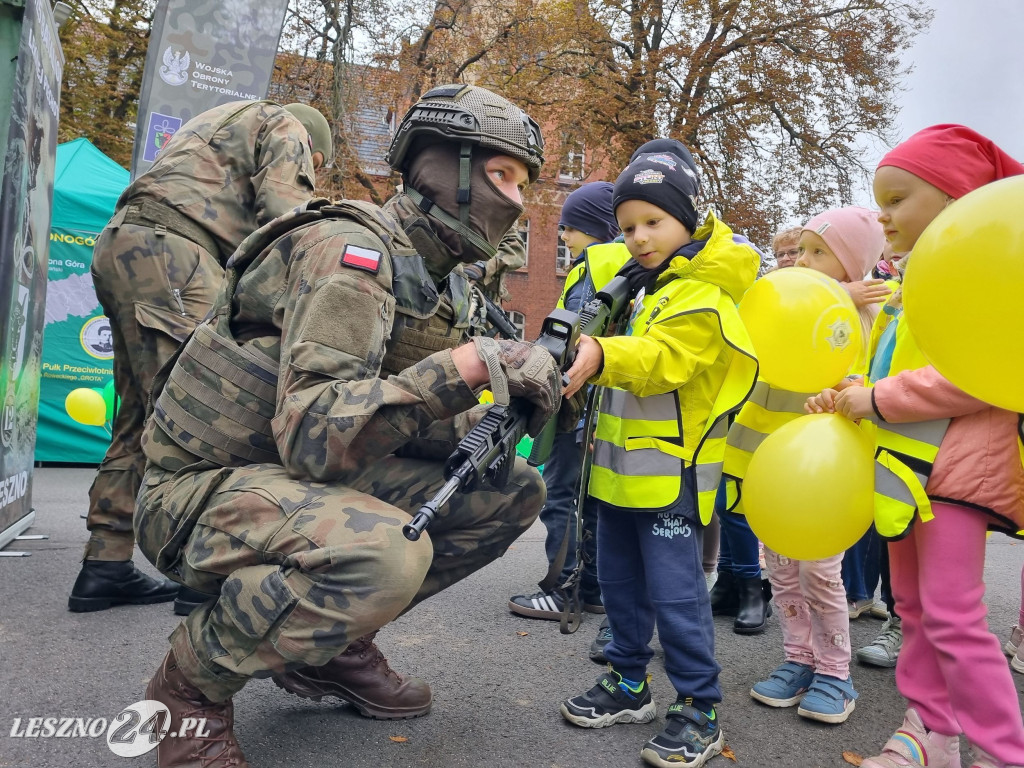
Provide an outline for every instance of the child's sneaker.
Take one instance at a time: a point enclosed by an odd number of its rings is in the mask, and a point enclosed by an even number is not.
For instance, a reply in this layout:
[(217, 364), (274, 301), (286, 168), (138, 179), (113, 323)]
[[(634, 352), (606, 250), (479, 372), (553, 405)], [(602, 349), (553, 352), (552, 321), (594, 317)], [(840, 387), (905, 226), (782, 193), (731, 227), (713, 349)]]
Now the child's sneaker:
[(666, 724), (662, 731), (647, 742), (641, 752), (641, 758), (648, 764), (665, 768), (698, 768), (723, 750), (724, 736), (717, 719), (717, 714), (713, 707), (709, 716), (683, 701), (677, 701), (666, 712)]
[(612, 641), (612, 632), (609, 625), (609, 621), (607, 615), (601, 622), (598, 632), (589, 649), (589, 657), (591, 660), (601, 664), (607, 664), (607, 659), (604, 654), (606, 646)]
[(787, 660), (771, 673), (768, 678), (755, 684), (750, 691), (751, 698), (773, 707), (788, 707), (799, 703), (808, 689), (814, 677), (814, 671), (810, 666)]
[(1014, 625), (1011, 631), (1010, 636), (1003, 647), (1003, 651), (1007, 656), (1012, 657), (1016, 655), (1024, 638), (1024, 630), (1018, 625)]
[(859, 662), (869, 665), (890, 668), (896, 665), (902, 645), (903, 636), (900, 616), (891, 616), (885, 622), (879, 635), (868, 645), (857, 650), (856, 655)]
[(845, 722), (854, 709), (858, 694), (853, 686), (852, 677), (843, 680), (835, 676), (815, 674), (812, 682), (802, 699), (798, 711), (800, 716), (822, 722), (836, 724)]
[(869, 612), (874, 604), (874, 597), (862, 600), (847, 600), (849, 617), (852, 620), (856, 619), (866, 612)]
[(861, 768), (960, 768), (959, 736), (946, 736), (927, 730), (916, 710), (911, 708), (907, 710), (903, 724), (886, 743), (881, 754), (864, 760)]
[(1021, 766), (1013, 765), (1008, 765), (999, 761), (987, 752), (976, 745), (970, 744), (969, 748), (973, 758), (971, 764), (971, 768), (1022, 768)]
[(581, 727), (596, 728), (605, 727), (619, 723), (645, 723), (653, 721), (657, 715), (656, 705), (652, 701), (649, 682), (646, 678), (637, 691), (630, 690), (623, 682), (622, 677), (610, 667), (608, 672), (598, 679), (597, 684), (586, 693), (566, 700), (561, 704), (560, 711), (568, 721)]

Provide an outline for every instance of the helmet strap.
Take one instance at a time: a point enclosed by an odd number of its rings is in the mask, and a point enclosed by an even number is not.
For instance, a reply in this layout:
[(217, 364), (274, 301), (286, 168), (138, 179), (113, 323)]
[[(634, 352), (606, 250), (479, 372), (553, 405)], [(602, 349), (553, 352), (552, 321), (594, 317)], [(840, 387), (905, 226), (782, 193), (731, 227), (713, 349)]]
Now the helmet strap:
[[(464, 206), (460, 202), (460, 216), (464, 208), (467, 223), (461, 222), (438, 206), (431, 200), (423, 195), (417, 190), (406, 184), (404, 188), (405, 193), (420, 209), (424, 214), (441, 222), (481, 252), (487, 254), (489, 258), (495, 255), (497, 251), (496, 247), (491, 244), (468, 226), (468, 201)], [(467, 196), (469, 183), (467, 178), (465, 184)], [(460, 185), (459, 194), (462, 194), (462, 183), (460, 178)]]
[(471, 196), (470, 192), (472, 168), (471, 164), (472, 150), (473, 145), (468, 142), (462, 142), (460, 146), (459, 183), (456, 200), (459, 205), (459, 219), (463, 225), (468, 226), (470, 221), (470, 207)]

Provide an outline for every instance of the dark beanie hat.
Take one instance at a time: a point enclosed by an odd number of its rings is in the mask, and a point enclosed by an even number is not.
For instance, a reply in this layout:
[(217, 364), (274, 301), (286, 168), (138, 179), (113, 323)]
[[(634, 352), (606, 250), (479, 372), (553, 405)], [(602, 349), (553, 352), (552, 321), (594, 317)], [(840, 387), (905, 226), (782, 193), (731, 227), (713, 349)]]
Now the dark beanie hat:
[(616, 210), (624, 202), (633, 199), (643, 200), (660, 208), (681, 222), (692, 234), (697, 229), (697, 194), (699, 190), (699, 182), (696, 172), (675, 153), (658, 153), (639, 154), (619, 176), (614, 184), (613, 206)]
[(562, 208), (559, 222), (559, 226), (567, 226), (580, 231), (603, 242), (608, 242), (614, 239), (619, 233), (612, 206), (613, 185), (605, 180), (582, 185), (567, 196)]
[(667, 138), (659, 138), (647, 142), (639, 147), (630, 158), (630, 164), (642, 154), (659, 153), (668, 153), (676, 155), (692, 170), (697, 178), (697, 188), (699, 194), (700, 184), (698, 168), (692, 155), (688, 148), (678, 140)]

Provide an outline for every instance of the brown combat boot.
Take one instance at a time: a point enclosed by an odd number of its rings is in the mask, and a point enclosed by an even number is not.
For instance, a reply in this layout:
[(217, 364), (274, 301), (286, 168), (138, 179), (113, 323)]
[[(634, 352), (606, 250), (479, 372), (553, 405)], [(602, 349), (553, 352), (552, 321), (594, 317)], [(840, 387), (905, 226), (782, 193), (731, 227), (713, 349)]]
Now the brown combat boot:
[(272, 675), (274, 682), (285, 691), (301, 697), (319, 701), (326, 696), (333, 696), (351, 704), (364, 716), (379, 719), (413, 718), (427, 714), (431, 708), (432, 697), (429, 685), (419, 678), (403, 676), (391, 669), (387, 661), (374, 642), (377, 633), (373, 632), (352, 642), (346, 650), (321, 667), (306, 666), (294, 671)]
[[(248, 764), (233, 734), (233, 705), (231, 700), (217, 703), (211, 701), (185, 678), (178, 665), (173, 650), (168, 652), (160, 668), (147, 685), (146, 698), (164, 703), (170, 711), (169, 733), (157, 746), (157, 768), (248, 768)], [(192, 728), (185, 735), (175, 736), (182, 728), (182, 720), (191, 717)]]

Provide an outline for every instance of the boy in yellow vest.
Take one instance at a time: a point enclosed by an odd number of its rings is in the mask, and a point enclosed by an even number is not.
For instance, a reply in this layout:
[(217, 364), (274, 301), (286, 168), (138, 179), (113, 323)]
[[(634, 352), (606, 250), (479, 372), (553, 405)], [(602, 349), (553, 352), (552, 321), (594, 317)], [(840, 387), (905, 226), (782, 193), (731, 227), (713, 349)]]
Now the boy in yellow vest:
[(761, 257), (755, 248), (710, 214), (698, 227), (696, 174), (680, 155), (667, 151), (637, 155), (616, 181), (612, 203), (632, 259), (620, 272), (630, 279), (634, 304), (625, 335), (598, 339), (583, 335), (566, 392), (572, 394), (589, 382), (602, 387), (588, 492), (597, 509), (599, 580), (613, 639), (604, 650), (610, 668), (590, 691), (563, 701), (560, 712), (570, 722), (587, 728), (653, 720), (657, 714), (646, 672), (655, 622), (665, 654), (666, 671), (677, 692), (663, 730), (645, 743), (640, 755), (650, 765), (697, 767), (721, 751), (724, 741), (714, 706), (721, 701), (710, 604), (702, 567), (702, 529), (710, 519), (721, 475), (728, 414), (738, 409), (754, 385), (757, 365), (735, 305), (754, 280)]

